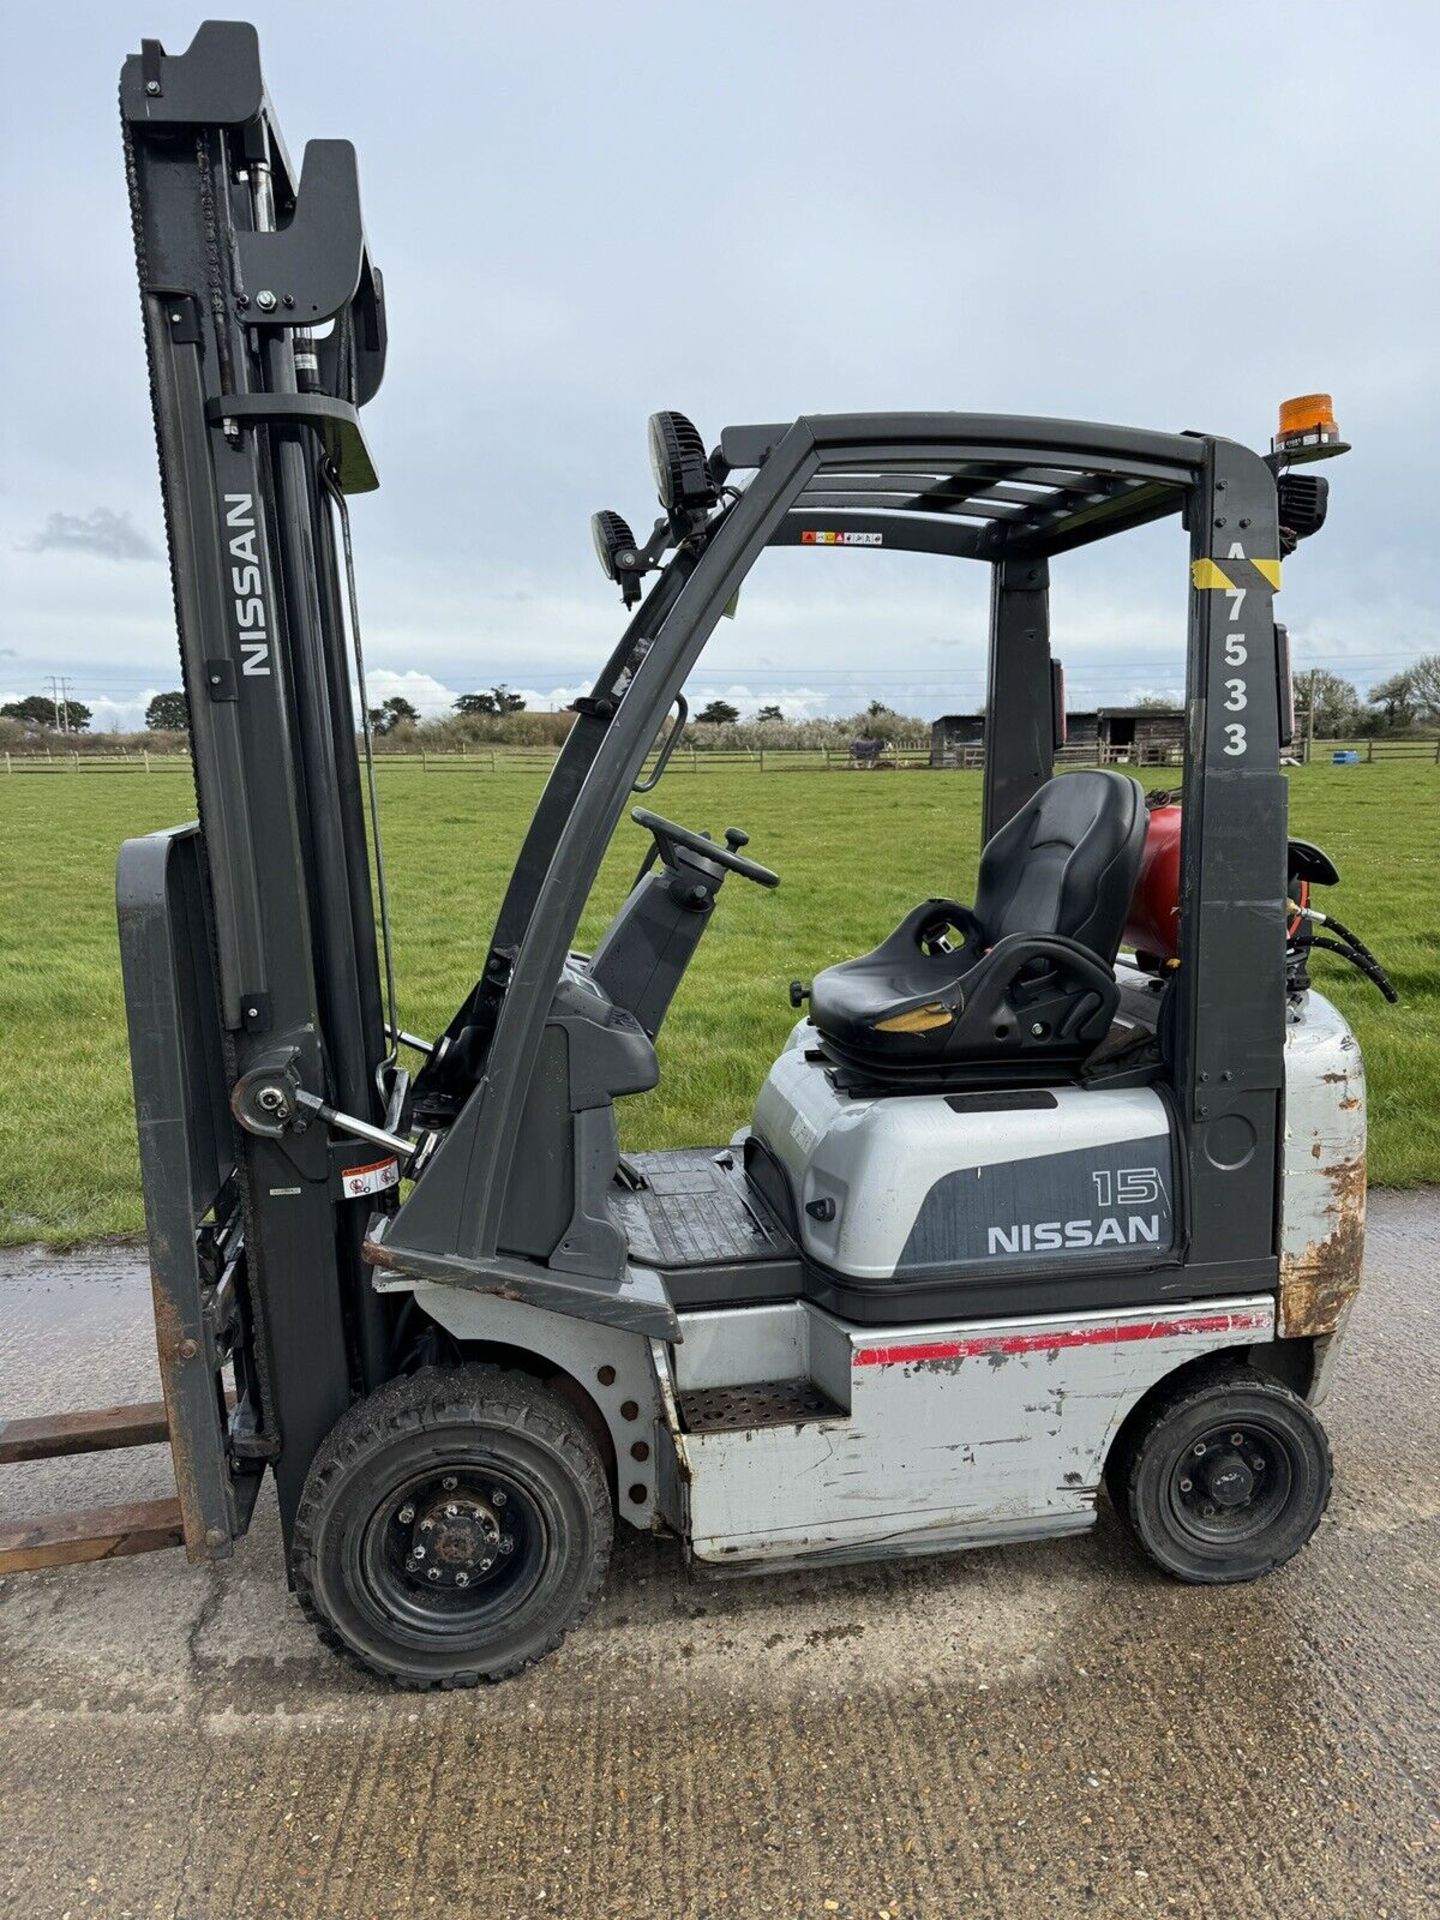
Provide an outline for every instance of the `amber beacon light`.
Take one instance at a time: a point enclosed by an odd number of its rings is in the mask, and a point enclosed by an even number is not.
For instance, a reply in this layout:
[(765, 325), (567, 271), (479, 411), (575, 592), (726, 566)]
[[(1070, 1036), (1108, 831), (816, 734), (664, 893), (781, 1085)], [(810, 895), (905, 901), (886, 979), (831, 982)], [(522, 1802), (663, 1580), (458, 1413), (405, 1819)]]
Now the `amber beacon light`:
[(1272, 441), (1272, 453), (1292, 462), (1320, 459), (1348, 451), (1348, 444), (1341, 439), (1330, 394), (1319, 393), (1299, 396), (1281, 401), (1277, 431)]

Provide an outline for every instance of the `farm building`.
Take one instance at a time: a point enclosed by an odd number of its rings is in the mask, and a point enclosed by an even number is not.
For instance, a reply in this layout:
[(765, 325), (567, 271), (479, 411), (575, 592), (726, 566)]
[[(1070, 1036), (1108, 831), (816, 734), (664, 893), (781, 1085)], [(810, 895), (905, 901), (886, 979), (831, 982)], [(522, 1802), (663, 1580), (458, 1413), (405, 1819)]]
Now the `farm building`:
[[(1163, 764), (1178, 757), (1184, 745), (1185, 719), (1182, 708), (1121, 707), (1070, 712), (1067, 716), (1067, 748), (1072, 752), (1088, 750), (1097, 761)], [(982, 712), (942, 716), (931, 725), (930, 766), (937, 768), (977, 765), (983, 761), (984, 719)]]

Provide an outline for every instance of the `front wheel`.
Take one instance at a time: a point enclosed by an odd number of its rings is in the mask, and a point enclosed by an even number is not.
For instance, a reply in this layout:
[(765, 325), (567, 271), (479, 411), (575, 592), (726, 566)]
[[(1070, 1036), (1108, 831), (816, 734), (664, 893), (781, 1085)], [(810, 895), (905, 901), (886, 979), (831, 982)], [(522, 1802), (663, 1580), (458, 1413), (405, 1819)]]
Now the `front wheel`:
[(298, 1599), (322, 1638), (402, 1687), (457, 1687), (511, 1675), (551, 1651), (592, 1606), (605, 1579), (614, 1527), (606, 1475), (593, 1440), (575, 1411), (526, 1375), (473, 1365), (424, 1371), (392, 1381), (347, 1411), (321, 1445), (308, 1474), (295, 1524), (291, 1568)]
[(1125, 1435), (1112, 1486), (1123, 1520), (1148, 1556), (1168, 1575), (1191, 1584), (1239, 1583), (1255, 1579), (1288, 1561), (1310, 1539), (1324, 1513), (1331, 1487), (1331, 1454), (1324, 1430), (1306, 1403), (1281, 1384), (1243, 1367), (1232, 1367), (1184, 1384), (1149, 1410), (1134, 1433)]

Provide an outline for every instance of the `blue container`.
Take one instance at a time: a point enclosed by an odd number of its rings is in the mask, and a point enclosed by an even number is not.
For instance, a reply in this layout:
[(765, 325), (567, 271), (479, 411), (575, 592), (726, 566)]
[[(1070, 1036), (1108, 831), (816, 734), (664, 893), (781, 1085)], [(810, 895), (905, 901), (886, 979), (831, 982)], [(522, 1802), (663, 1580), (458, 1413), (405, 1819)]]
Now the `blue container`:
[(1338, 750), (1332, 753), (1332, 765), (1354, 765), (1359, 763), (1360, 756), (1357, 750)]

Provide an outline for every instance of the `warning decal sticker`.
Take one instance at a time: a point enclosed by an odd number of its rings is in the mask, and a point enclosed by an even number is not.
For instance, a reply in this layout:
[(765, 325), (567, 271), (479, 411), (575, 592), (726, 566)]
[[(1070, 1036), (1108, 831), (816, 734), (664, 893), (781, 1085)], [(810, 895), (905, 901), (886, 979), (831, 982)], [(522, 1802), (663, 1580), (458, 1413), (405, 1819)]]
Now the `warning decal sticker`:
[(800, 538), (802, 544), (836, 546), (882, 547), (884, 543), (884, 535), (880, 532), (802, 530)]
[(398, 1186), (400, 1177), (398, 1162), (393, 1155), (381, 1161), (346, 1170), (341, 1177), (346, 1197), (362, 1197), (376, 1194)]

